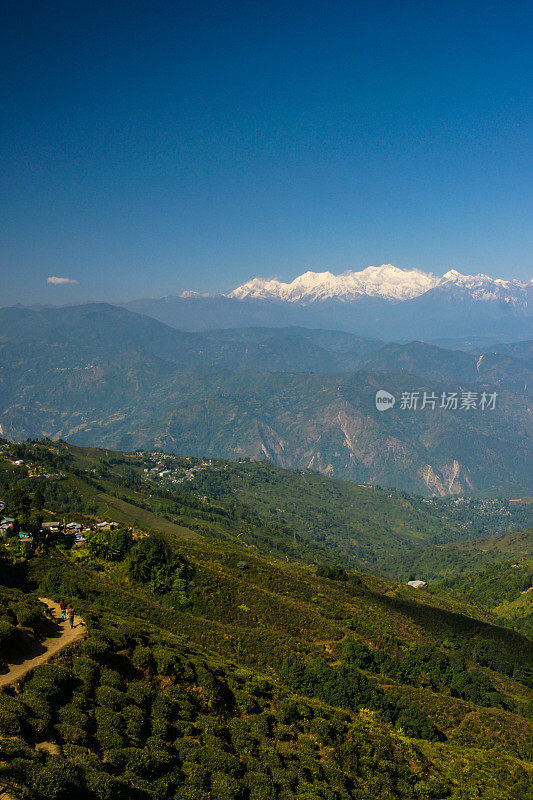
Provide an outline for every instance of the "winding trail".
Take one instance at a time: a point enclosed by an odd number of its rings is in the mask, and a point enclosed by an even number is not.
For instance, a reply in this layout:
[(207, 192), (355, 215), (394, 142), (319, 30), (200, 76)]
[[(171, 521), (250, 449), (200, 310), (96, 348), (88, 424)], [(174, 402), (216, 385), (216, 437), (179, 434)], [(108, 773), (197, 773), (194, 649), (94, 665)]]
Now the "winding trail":
[(9, 670), (6, 674), (0, 675), (0, 687), (19, 681), (29, 672), (48, 660), (55, 654), (70, 644), (79, 640), (84, 637), (86, 630), (84, 621), (76, 615), (74, 619), (74, 626), (71, 630), (68, 620), (62, 622), (59, 604), (47, 598), (39, 598), (48, 608), (52, 613), (57, 630), (57, 635), (51, 636), (45, 639), (37, 645), (32, 656), (9, 666)]

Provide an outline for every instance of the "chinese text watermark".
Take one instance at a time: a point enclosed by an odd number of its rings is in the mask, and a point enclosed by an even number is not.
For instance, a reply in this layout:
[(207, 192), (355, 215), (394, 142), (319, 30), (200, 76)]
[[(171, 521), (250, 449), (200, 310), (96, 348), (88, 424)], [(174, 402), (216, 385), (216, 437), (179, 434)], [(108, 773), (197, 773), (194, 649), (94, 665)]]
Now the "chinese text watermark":
[[(428, 409), (433, 410), (438, 408), (446, 410), (477, 410), (486, 411), (495, 409), (498, 393), (494, 392), (455, 391), (449, 392), (443, 391), (438, 393), (425, 391), (405, 391), (400, 394), (398, 407), (402, 410), (421, 410)], [(383, 389), (376, 392), (375, 400), (376, 408), (382, 412), (390, 409), (396, 404), (397, 398), (389, 392)]]

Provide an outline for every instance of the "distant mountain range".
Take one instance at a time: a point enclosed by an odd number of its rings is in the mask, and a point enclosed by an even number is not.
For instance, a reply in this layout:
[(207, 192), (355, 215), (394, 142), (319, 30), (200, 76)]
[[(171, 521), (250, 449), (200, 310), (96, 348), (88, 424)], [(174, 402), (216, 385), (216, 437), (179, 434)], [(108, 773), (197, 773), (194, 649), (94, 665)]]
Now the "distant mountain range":
[(521, 307), (526, 307), (533, 288), (533, 281), (527, 282), (512, 280), (493, 279), (486, 275), (463, 275), (453, 268), (440, 278), (416, 269), (401, 269), (389, 264), (378, 267), (371, 266), (361, 271), (349, 271), (337, 276), (330, 272), (305, 272), (290, 283), (255, 278), (230, 292), (228, 296), (240, 299), (273, 299), (288, 302), (312, 303), (335, 299), (344, 302), (354, 302), (365, 296), (376, 297), (391, 301), (405, 301), (432, 292), (434, 296), (440, 295), (463, 300), (467, 298), (480, 302), (499, 302)]
[[(479, 490), (521, 496), (530, 490), (533, 406), (528, 395), (532, 366), (530, 345), (524, 342), (475, 353), (447, 350), (420, 342), (395, 345), (338, 331), (254, 328), (189, 334), (125, 309), (104, 304), (88, 304), (83, 306), (37, 310), (18, 308), (0, 309), (0, 434), (13, 439), (48, 436), (82, 444), (127, 449), (160, 447), (183, 455), (266, 458), (281, 466), (315, 470), (362, 483), (377, 483), (435, 496)], [(401, 392), (437, 393), (454, 391), (499, 392), (495, 410), (401, 409)], [(375, 394), (383, 388), (398, 397), (397, 405), (385, 414), (376, 409)]]
[(125, 306), (131, 310), (146, 314), (175, 327), (195, 331), (229, 327), (298, 325), (304, 327), (337, 328), (363, 336), (397, 340), (483, 337), (490, 333), (496, 341), (509, 341), (530, 338), (533, 322), (531, 313), (532, 281), (494, 279), (484, 274), (473, 276), (450, 270), (441, 278), (415, 269), (400, 269), (390, 264), (337, 275), (330, 272), (306, 272), (288, 283), (272, 279), (254, 278), (225, 295), (201, 294), (190, 290), (161, 299), (133, 301)]

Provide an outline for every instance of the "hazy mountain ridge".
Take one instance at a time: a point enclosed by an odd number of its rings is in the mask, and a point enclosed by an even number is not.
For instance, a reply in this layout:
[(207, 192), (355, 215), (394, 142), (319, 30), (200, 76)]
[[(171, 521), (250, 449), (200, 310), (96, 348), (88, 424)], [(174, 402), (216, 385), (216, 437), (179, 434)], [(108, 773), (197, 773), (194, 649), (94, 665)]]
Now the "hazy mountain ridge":
[[(357, 481), (393, 485), (413, 491), (441, 495), (506, 485), (522, 493), (531, 462), (531, 402), (524, 394), (510, 393), (518, 362), (502, 355), (494, 383), (476, 367), (479, 357), (422, 345), (387, 345), (331, 332), (231, 331), (193, 336), (116, 307), (94, 305), (29, 313), (22, 309), (1, 311), (1, 422), (3, 435), (16, 439), (44, 435), (67, 438), (74, 442), (126, 449), (161, 446), (174, 451), (207, 456), (267, 458), (281, 466), (307, 468)], [(385, 415), (376, 410), (374, 397), (380, 387), (393, 392), (399, 398), (403, 391), (497, 390), (500, 395), (495, 411), (405, 410), (397, 406)]]
[(325, 329), (336, 328), (365, 337), (401, 340), (465, 339), (485, 337), (489, 331), (493, 341), (506, 342), (530, 338), (533, 325), (531, 310), (532, 281), (494, 279), (482, 274), (470, 277), (451, 269), (441, 278), (415, 270), (402, 270), (390, 264), (336, 276), (329, 272), (306, 272), (290, 283), (255, 278), (226, 294), (211, 295), (187, 291), (179, 295), (156, 299), (136, 300), (124, 305), (131, 310), (146, 314), (179, 329), (197, 331), (224, 328), (267, 326), (276, 327), (296, 326)]

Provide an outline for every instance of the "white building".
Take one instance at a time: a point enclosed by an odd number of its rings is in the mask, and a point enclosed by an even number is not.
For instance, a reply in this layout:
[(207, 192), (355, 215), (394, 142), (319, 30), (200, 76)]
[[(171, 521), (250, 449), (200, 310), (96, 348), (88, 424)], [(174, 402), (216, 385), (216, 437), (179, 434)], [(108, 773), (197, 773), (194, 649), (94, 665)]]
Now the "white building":
[(418, 589), (426, 589), (428, 585), (426, 581), (420, 580), (413, 580), (407, 582), (407, 585), (413, 588)]

